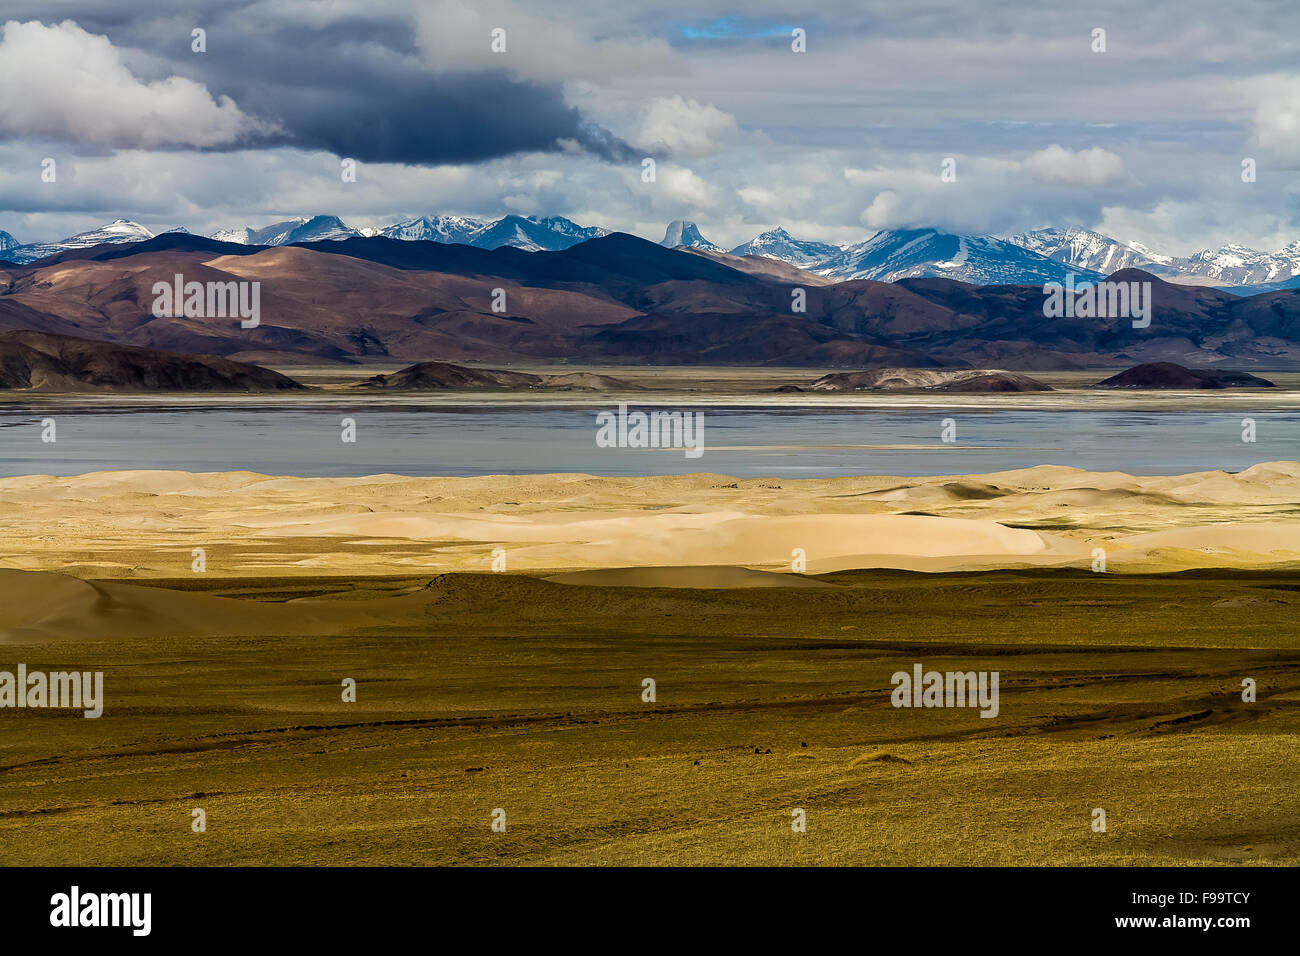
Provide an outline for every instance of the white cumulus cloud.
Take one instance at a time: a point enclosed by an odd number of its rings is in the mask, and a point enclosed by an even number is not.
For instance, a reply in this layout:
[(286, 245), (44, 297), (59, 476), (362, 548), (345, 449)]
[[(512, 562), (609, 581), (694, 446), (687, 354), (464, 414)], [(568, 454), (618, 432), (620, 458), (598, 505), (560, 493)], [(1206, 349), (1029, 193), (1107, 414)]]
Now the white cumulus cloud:
[(675, 95), (653, 99), (640, 114), (638, 128), (633, 138), (637, 146), (650, 152), (666, 152), (671, 155), (685, 157), (703, 157), (718, 153), (735, 141), (739, 134), (739, 128), (735, 117), (713, 106)]
[(1055, 143), (1030, 155), (1023, 163), (1022, 168), (1030, 175), (1042, 182), (1065, 185), (1088, 186), (1101, 186), (1116, 183), (1123, 179), (1125, 173), (1123, 161), (1114, 153), (1099, 147), (1073, 151)]
[(1291, 170), (1300, 169), (1300, 75), (1269, 77), (1266, 82), (1259, 83), (1258, 103), (1253, 118), (1253, 142), (1260, 150), (1266, 162)]
[(213, 97), (202, 84), (179, 76), (144, 83), (133, 75), (107, 37), (89, 33), (71, 20), (54, 25), (10, 20), (5, 23), (0, 48), (0, 134), (70, 140), (118, 148), (209, 147), (231, 144), (263, 125), (244, 115), (228, 96)]

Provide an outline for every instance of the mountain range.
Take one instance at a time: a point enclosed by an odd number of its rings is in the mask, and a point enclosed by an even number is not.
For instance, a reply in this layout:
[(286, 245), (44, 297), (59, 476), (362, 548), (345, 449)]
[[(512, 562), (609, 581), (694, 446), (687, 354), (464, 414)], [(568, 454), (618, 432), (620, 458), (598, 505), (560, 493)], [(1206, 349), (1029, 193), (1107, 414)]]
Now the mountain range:
[(1272, 253), (1262, 252), (1237, 244), (1226, 245), (1216, 251), (1204, 250), (1189, 257), (1180, 258), (1161, 255), (1136, 242), (1123, 243), (1096, 232), (1079, 228), (1041, 230), (1008, 237), (1008, 241), (1060, 263), (1081, 269), (1088, 269), (1106, 274), (1125, 268), (1139, 268), (1163, 277), (1196, 280), (1199, 284), (1247, 287), (1248, 292), (1300, 287), (1300, 239)]
[[(1077, 284), (1089, 283), (1120, 269), (1137, 268), (1171, 281), (1221, 287), (1242, 294), (1300, 287), (1300, 239), (1271, 254), (1233, 244), (1181, 258), (1161, 254), (1136, 241), (1124, 242), (1081, 227), (1045, 229), (1001, 237), (944, 233), (934, 229), (884, 229), (863, 241), (842, 246), (793, 237), (782, 227), (773, 228), (728, 251), (708, 240), (693, 221), (676, 220), (670, 224), (660, 245), (739, 257), (755, 257), (792, 266), (831, 281), (866, 279), (891, 282), (906, 278), (948, 278), (976, 284), (1063, 282), (1072, 273)], [(247, 227), (217, 231), (211, 239), (248, 246), (277, 246), (380, 236), (401, 240), (462, 244), (484, 249), (509, 247), (530, 251), (560, 251), (610, 232), (600, 227), (585, 227), (563, 217), (528, 217), (513, 215), (490, 221), (451, 215), (417, 217), (380, 228), (353, 228), (334, 215), (292, 218), (259, 228)], [(21, 265), (73, 249), (146, 240), (155, 234), (137, 222), (123, 219), (55, 242), (20, 244), (8, 232), (0, 232), (0, 258)]]
[[(118, 219), (101, 227), (54, 242), (9, 245), (3, 249), (3, 259), (17, 263), (26, 263), (74, 249), (88, 248), (106, 243), (131, 243), (153, 238), (155, 234), (143, 226), (130, 220)], [(4, 237), (12, 241), (13, 237), (3, 232)]]
[(1094, 281), (1103, 277), (1100, 273), (1053, 260), (1009, 242), (991, 237), (944, 234), (933, 230), (883, 230), (866, 241), (843, 248), (836, 254), (808, 268), (815, 273), (838, 279), (870, 279), (890, 282), (908, 278), (951, 278), (978, 284), (994, 284), (1064, 282), (1071, 271), (1080, 279)]
[[(598, 227), (584, 227), (562, 217), (535, 218), (512, 215), (488, 222), (457, 216), (423, 217), (396, 223), (381, 229), (355, 229), (335, 216), (320, 215), (309, 218), (298, 217), (258, 228), (244, 227), (217, 231), (210, 236), (217, 241), (250, 246), (276, 246), (362, 237), (383, 236), (401, 240), (458, 243), (489, 249), (509, 246), (530, 251), (558, 251), (589, 239), (608, 234), (608, 230)], [(139, 223), (125, 219), (118, 219), (101, 227), (56, 241), (25, 244), (18, 243), (8, 232), (0, 232), (0, 258), (20, 265), (73, 249), (86, 248), (105, 243), (129, 243), (153, 238), (155, 234)]]
[(378, 229), (354, 229), (333, 216), (320, 216), (283, 221), (261, 229), (244, 228), (217, 232), (211, 237), (218, 240), (250, 245), (281, 245), (361, 237), (383, 236), (406, 241), (430, 241), (461, 244), (490, 249), (506, 246), (532, 251), (558, 251), (588, 239), (607, 234), (607, 230), (597, 227), (583, 227), (563, 217), (536, 218), (510, 215), (494, 221), (485, 221), (459, 216), (441, 215), (406, 220)]
[[(1047, 319), (1041, 282), (974, 285), (942, 277), (831, 280), (776, 260), (687, 247), (671, 248), (617, 232), (551, 251), (405, 240), (380, 235), (282, 245), (246, 245), (172, 231), (144, 241), (77, 247), (27, 265), (0, 265), (0, 330), (24, 330), (252, 362), (390, 361), (568, 362), (576, 364), (679, 364), (1010, 369), (1020, 371), (1174, 362), (1189, 367), (1300, 368), (1300, 289), (1241, 296), (1218, 289), (1171, 283), (1144, 271), (1128, 268), (1108, 277), (1117, 282), (1151, 282), (1150, 326), (1136, 329), (1129, 318), (1073, 316)], [(170, 284), (179, 272), (190, 282), (260, 282), (260, 324), (244, 329), (236, 319), (153, 313), (154, 283)], [(893, 267), (905, 253), (904, 244), (870, 250)], [(934, 237), (908, 239), (918, 249)]]

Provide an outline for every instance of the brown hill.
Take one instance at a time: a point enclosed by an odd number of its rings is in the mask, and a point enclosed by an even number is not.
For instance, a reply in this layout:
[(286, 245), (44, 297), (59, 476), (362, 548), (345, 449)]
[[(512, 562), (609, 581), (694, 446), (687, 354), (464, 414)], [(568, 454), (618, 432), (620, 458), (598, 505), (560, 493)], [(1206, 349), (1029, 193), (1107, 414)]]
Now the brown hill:
[(868, 390), (886, 390), (890, 391), (913, 390), (967, 392), (1023, 392), (1052, 390), (1050, 386), (1029, 377), (1001, 370), (942, 370), (907, 368), (886, 368), (824, 375), (810, 386), (817, 391)]
[(740, 256), (693, 247), (681, 247), (681, 251), (700, 256), (748, 274), (775, 278), (796, 286), (811, 287), (835, 284), (836, 280), (801, 269), (789, 263), (757, 255), (748, 255)]
[(31, 331), (0, 332), (0, 388), (50, 392), (110, 390), (135, 391), (226, 391), (249, 392), (298, 390), (306, 387), (278, 372), (213, 356), (179, 354)]
[(500, 391), (524, 389), (584, 390), (632, 390), (640, 387), (614, 377), (586, 372), (579, 372), (542, 375), (502, 370), (470, 368), (446, 362), (431, 361), (419, 363), (386, 375), (377, 375), (352, 387), (361, 388), (409, 390), (489, 390)]
[[(281, 247), (247, 247), (167, 233), (143, 243), (95, 247), (0, 271), (0, 328), (23, 328), (183, 352), (287, 360), (428, 359), (506, 364), (563, 360), (577, 364), (627, 364), (1046, 369), (1172, 362), (1187, 366), (1300, 367), (1300, 289), (1248, 296), (1170, 283), (1132, 269), (1110, 279), (1151, 284), (1151, 324), (1137, 329), (1127, 317), (1045, 317), (1042, 286), (976, 286), (944, 279), (818, 282), (791, 266), (669, 248), (615, 233), (559, 252), (527, 252), (372, 237)], [(245, 330), (236, 319), (153, 316), (153, 283), (184, 280), (261, 283), (261, 323)]]
[(641, 390), (642, 386), (611, 376), (588, 372), (570, 372), (542, 376), (542, 387), (557, 390), (594, 391), (629, 390)]
[(431, 361), (416, 364), (393, 373), (377, 375), (353, 387), (362, 388), (421, 390), (453, 390), (462, 389), (507, 390), (538, 387), (541, 383), (541, 377), (533, 374), (483, 369), (473, 369), (445, 362)]
[(1106, 388), (1163, 389), (1217, 389), (1246, 387), (1255, 388), (1276, 387), (1273, 382), (1247, 373), (1226, 371), (1191, 369), (1172, 363), (1149, 363), (1133, 367), (1097, 383), (1092, 387)]

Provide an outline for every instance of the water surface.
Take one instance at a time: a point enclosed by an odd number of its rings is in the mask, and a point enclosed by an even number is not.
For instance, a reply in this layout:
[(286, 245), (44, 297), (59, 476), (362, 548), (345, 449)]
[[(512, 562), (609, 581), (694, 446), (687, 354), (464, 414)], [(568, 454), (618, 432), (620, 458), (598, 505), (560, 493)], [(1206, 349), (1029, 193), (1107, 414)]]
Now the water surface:
[[(689, 459), (679, 450), (597, 447), (597, 411), (616, 409), (611, 404), (559, 405), (553, 402), (421, 403), (228, 400), (178, 404), (74, 400), (0, 403), (0, 475), (74, 474), (117, 469), (238, 470), (297, 476), (355, 476), (384, 473), (430, 476), (571, 472), (624, 476), (708, 472), (743, 477), (799, 478), (862, 474), (921, 475), (982, 473), (1051, 464), (1152, 475), (1219, 469), (1238, 471), (1260, 461), (1300, 458), (1300, 410), (1237, 397), (1223, 410), (1181, 409), (1070, 408), (1068, 402), (1000, 408), (989, 401), (777, 406), (699, 404), (668, 406), (703, 413), (705, 453)], [(55, 418), (56, 442), (42, 443), (42, 418)], [(356, 443), (341, 442), (343, 418), (356, 420)], [(1243, 419), (1255, 419), (1257, 442), (1242, 442)], [(945, 418), (955, 422), (955, 442), (942, 442)]]

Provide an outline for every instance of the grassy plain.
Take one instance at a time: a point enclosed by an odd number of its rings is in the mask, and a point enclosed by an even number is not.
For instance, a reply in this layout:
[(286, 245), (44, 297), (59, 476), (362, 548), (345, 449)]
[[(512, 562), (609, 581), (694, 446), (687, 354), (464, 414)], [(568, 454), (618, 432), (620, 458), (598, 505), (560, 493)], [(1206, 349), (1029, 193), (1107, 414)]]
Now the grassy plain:
[[(195, 633), (1, 646), (0, 669), (104, 671), (106, 711), (97, 721), (57, 710), (0, 709), (0, 864), (1276, 864), (1300, 862), (1300, 572), (1207, 570), (1148, 575), (1100, 575), (1078, 570), (1028, 569), (936, 574), (873, 569), (817, 576), (826, 587), (697, 589), (575, 585), (522, 575), (203, 577), (137, 581), (131, 602), (192, 609)], [(1000, 672), (1000, 714), (987, 720), (974, 709), (909, 709), (890, 706), (891, 674), (920, 662), (926, 669)], [(245, 607), (233, 635), (200, 634), (202, 618), (220, 597)], [(290, 635), (257, 622), (301, 609), (320, 630)], [(36, 599), (58, 575), (13, 571)], [(111, 615), (123, 592), (104, 591), (83, 613)], [(1244, 677), (1258, 681), (1258, 701), (1241, 701)], [(341, 681), (357, 680), (357, 702), (341, 701)], [(207, 832), (191, 831), (192, 809), (206, 810)], [(792, 832), (793, 809), (807, 811), (807, 833)], [(1093, 808), (1106, 810), (1106, 833), (1092, 831)], [(506, 832), (491, 830), (493, 809), (505, 810)], [(656, 681), (656, 700), (642, 700), (644, 678)]]

